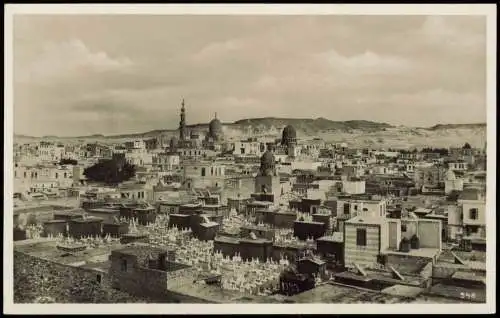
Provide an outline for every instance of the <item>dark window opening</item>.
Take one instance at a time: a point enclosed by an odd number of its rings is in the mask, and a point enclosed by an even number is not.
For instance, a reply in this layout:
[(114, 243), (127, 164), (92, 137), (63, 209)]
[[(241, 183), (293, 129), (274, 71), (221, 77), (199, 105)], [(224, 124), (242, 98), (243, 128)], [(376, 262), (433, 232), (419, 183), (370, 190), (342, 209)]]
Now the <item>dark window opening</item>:
[(469, 210), (469, 218), (473, 220), (476, 220), (478, 217), (478, 209), (476, 208), (474, 208)]
[(350, 208), (349, 204), (344, 204), (344, 214), (349, 214), (350, 212)]
[(102, 278), (101, 274), (97, 274), (97, 283), (99, 283), (100, 284), (102, 280)]
[(401, 230), (402, 232), (406, 232), (407, 230), (407, 225), (402, 224), (401, 226)]
[(356, 245), (359, 246), (366, 246), (367, 244), (367, 240), (366, 229), (357, 229), (356, 232)]
[(127, 271), (127, 261), (126, 259), (122, 259), (121, 262), (121, 270), (123, 271)]

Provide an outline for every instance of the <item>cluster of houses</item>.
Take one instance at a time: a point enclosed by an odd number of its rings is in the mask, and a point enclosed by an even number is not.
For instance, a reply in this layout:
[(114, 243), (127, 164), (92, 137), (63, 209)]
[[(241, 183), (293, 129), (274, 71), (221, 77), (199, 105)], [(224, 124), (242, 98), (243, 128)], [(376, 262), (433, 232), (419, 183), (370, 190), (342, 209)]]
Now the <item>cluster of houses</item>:
[[(51, 195), (76, 197), (92, 219), (84, 219), (87, 224), (98, 217), (111, 224), (131, 211), (145, 224), (155, 221), (155, 214), (168, 215), (170, 227), (190, 228), (199, 240), (214, 240), (217, 252), (232, 257), (239, 254), (248, 259), (282, 259), (284, 255), (291, 260), (303, 262), (310, 248), (314, 249), (313, 268), (339, 267), (347, 269), (330, 277), (346, 284), (361, 282), (365, 285), (393, 283), (421, 287), (427, 283), (429, 265), (435, 267), (443, 251), (484, 252), (486, 247), (486, 149), (476, 149), (467, 144), (461, 147), (446, 149), (403, 150), (355, 149), (344, 143), (329, 144), (319, 139), (299, 140), (293, 126), (284, 127), (281, 138), (250, 138), (235, 140), (225, 137), (223, 124), (216, 117), (211, 121), (206, 132), (188, 128), (185, 121), (186, 112), (183, 104), (178, 137), (168, 140), (164, 137), (106, 145), (93, 144), (67, 145), (44, 142), (16, 146), (14, 174), (16, 200), (50, 200)], [(127, 161), (136, 167), (135, 178), (113, 187), (87, 181), (83, 169), (102, 159), (108, 159), (117, 153), (124, 154)], [(238, 233), (225, 232), (222, 225), (230, 219), (230, 214), (238, 215), (254, 225), (241, 226)], [(127, 208), (128, 202), (146, 202), (147, 208)], [(62, 159), (75, 159), (75, 164), (61, 164)], [(465, 262), (454, 253), (458, 262)]]

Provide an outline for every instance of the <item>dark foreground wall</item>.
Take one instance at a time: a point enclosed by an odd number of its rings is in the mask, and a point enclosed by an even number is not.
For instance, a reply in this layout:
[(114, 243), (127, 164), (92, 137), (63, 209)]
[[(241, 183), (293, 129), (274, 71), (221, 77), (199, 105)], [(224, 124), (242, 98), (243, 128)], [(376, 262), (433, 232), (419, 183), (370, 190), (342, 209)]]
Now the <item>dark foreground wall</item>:
[(115, 289), (111, 288), (107, 273), (100, 272), (95, 270), (81, 268), (64, 265), (38, 258), (19, 252), (14, 251), (14, 303), (33, 303), (38, 296), (48, 296), (54, 299), (56, 303), (146, 303), (148, 300), (133, 296)]

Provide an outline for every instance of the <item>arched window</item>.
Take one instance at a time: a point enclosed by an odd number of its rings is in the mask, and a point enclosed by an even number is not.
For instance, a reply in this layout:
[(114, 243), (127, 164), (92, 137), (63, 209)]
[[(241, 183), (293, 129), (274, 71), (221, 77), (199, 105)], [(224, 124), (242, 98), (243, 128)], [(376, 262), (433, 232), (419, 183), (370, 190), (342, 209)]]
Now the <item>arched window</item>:
[(202, 167), (201, 171), (201, 175), (202, 177), (206, 176), (206, 168), (204, 167)]

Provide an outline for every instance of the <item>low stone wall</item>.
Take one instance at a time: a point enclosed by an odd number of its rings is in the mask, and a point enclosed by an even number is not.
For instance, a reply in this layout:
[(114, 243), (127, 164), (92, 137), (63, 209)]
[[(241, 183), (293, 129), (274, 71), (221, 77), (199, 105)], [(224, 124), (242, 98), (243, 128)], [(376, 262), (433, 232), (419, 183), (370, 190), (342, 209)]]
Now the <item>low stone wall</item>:
[(432, 277), (433, 270), (433, 266), (432, 262), (429, 262), (428, 264), (424, 266), (424, 267), (420, 272), (420, 277), (427, 279)]
[(134, 297), (126, 293), (111, 288), (107, 273), (95, 270), (76, 267), (56, 263), (52, 261), (39, 258), (18, 251), (14, 251), (14, 303), (33, 303), (38, 296), (47, 296), (53, 299), (57, 303), (145, 303), (149, 300), (139, 297)]

